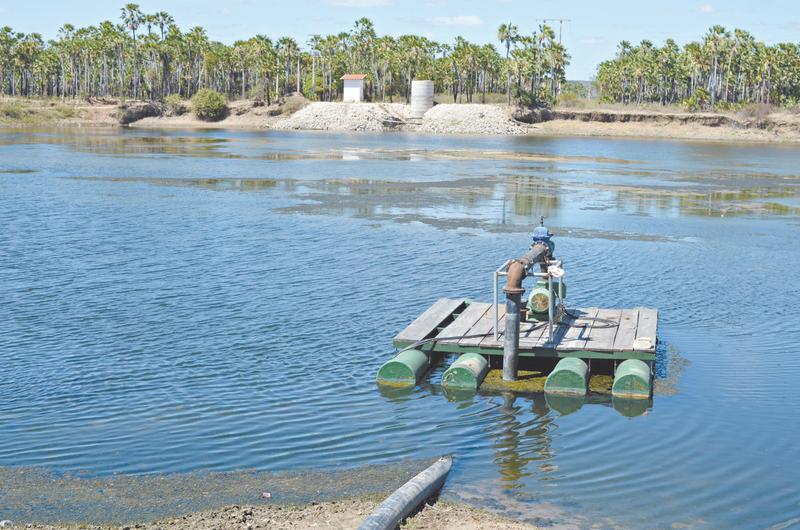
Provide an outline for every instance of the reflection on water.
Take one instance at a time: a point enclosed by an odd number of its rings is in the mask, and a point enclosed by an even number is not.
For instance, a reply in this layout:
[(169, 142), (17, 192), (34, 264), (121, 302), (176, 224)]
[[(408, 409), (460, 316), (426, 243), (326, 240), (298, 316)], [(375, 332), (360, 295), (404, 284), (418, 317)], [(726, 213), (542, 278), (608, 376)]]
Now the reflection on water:
[(549, 408), (557, 412), (563, 416), (577, 412), (584, 404), (586, 400), (585, 396), (576, 396), (560, 395), (546, 394), (545, 398), (548, 408)]
[[(99, 480), (201, 472), (344, 470), (454, 454), (456, 462), (444, 496), (469, 500), (539, 524), (608, 527), (767, 527), (796, 518), (798, 469), (797, 422), (800, 330), (779, 316), (797, 306), (800, 282), (798, 236), (799, 158), (796, 148), (626, 140), (358, 135), (215, 131), (16, 131), (0, 135), (0, 367), (1, 470), (41, 469)], [(624, 402), (591, 392), (581, 405), (541, 395), (445, 394), (439, 386), (443, 365), (436, 366), (425, 383), (410, 390), (375, 389), (375, 372), (390, 353), (391, 338), (440, 296), (491, 299), (491, 271), (524, 248), (540, 214), (556, 234), (556, 250), (570, 274), (570, 304), (579, 307), (658, 307), (661, 315), (654, 402)], [(24, 496), (12, 505), (0, 500), (0, 519), (25, 520), (25, 490), (14, 489)], [(36, 517), (55, 517), (65, 507), (56, 502), (36, 504)], [(107, 501), (95, 489), (91, 502)]]
[[(280, 181), (272, 179), (252, 179), (218, 178), (186, 179), (163, 178), (159, 179), (135, 177), (72, 177), (78, 180), (101, 180), (115, 182), (135, 183), (135, 182), (166, 186), (189, 187), (194, 187), (210, 189), (220, 191), (228, 190), (241, 191), (262, 191), (277, 187)], [(291, 190), (291, 185), (284, 185), (283, 189)]]
[[(552, 459), (554, 455), (549, 434), (553, 420), (548, 411), (544, 398), (541, 394), (535, 395), (530, 399), (518, 400), (514, 393), (503, 393), (502, 398), (502, 405), (499, 409), (499, 417), (486, 431), (494, 438), (495, 462), (499, 470), (501, 482), (507, 490), (526, 487), (522, 479), (532, 474), (528, 467), (531, 463), (542, 462)], [(518, 412), (519, 406), (532, 406), (533, 419), (526, 422), (521, 421)]]

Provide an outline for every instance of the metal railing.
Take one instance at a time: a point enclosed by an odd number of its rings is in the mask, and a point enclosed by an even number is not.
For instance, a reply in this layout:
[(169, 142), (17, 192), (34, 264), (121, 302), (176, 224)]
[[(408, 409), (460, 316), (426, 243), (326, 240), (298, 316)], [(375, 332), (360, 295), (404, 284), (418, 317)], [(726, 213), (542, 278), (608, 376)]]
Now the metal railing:
[[(554, 336), (553, 327), (555, 322), (559, 320), (563, 314), (564, 310), (563, 281), (559, 280), (558, 284), (559, 290), (558, 296), (559, 300), (558, 314), (556, 318), (556, 309), (554, 306), (554, 295), (553, 276), (548, 272), (536, 272), (531, 275), (533, 276), (547, 279), (549, 295), (548, 314), (548, 326), (549, 342), (553, 342)], [(504, 264), (494, 271), (493, 276), (494, 333), (494, 338), (496, 342), (499, 338), (499, 278), (508, 275), (508, 267), (515, 260), (507, 260)], [(553, 267), (562, 269), (563, 260), (547, 260), (546, 264), (548, 268)]]

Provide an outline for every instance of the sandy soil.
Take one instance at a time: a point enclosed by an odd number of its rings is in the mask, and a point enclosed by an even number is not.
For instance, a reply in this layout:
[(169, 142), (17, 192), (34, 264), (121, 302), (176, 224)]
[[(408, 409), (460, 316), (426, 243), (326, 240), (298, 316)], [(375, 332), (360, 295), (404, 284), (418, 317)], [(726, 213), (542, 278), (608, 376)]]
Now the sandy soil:
[[(757, 121), (732, 114), (696, 113), (647, 109), (553, 109), (546, 120), (531, 124), (512, 119), (513, 110), (502, 105), (456, 104), (441, 104), (434, 107), (420, 120), (411, 120), (409, 105), (397, 103), (312, 103), (307, 105), (301, 96), (294, 96), (281, 105), (259, 106), (248, 100), (230, 102), (226, 119), (214, 122), (199, 120), (189, 113), (178, 116), (147, 117), (131, 123), (130, 127), (163, 128), (214, 128), (360, 131), (370, 132), (402, 131), (444, 135), (451, 134), (618, 137), (662, 138), (707, 141), (728, 141), (800, 143), (800, 116), (784, 112), (775, 112)], [(0, 101), (0, 127), (55, 126), (59, 127), (120, 126), (117, 102), (110, 100), (28, 100), (3, 97)]]
[(630, 137), (720, 141), (769, 142), (791, 143), (800, 142), (800, 133), (792, 129), (779, 127), (772, 130), (755, 128), (741, 128), (724, 126), (714, 127), (691, 123), (682, 124), (676, 123), (644, 122), (589, 122), (570, 120), (553, 120), (533, 125), (528, 134), (545, 136)]
[[(167, 529), (206, 530), (313, 529), (332, 530), (355, 529), (378, 504), (379, 500), (356, 499), (333, 502), (313, 503), (301, 506), (273, 505), (251, 506), (231, 506), (148, 523), (140, 523), (121, 526), (79, 525), (60, 526), (42, 525), (25, 525), (24, 528), (35, 530), (75, 530), (79, 528), (90, 528), (100, 530), (158, 530)], [(402, 528), (440, 530), (471, 530), (475, 529), (498, 530), (536, 530), (534, 526), (519, 522), (482, 510), (464, 505), (447, 502), (439, 502), (425, 507), (406, 521)]]
[(180, 116), (165, 116), (144, 118), (132, 123), (130, 127), (141, 128), (180, 128), (193, 129), (216, 128), (251, 129), (267, 129), (272, 127), (283, 118), (279, 115), (270, 114), (278, 111), (277, 106), (254, 106), (251, 101), (243, 100), (232, 102), (228, 105), (229, 111), (227, 117), (219, 121), (211, 122), (198, 119), (192, 113), (187, 113)]

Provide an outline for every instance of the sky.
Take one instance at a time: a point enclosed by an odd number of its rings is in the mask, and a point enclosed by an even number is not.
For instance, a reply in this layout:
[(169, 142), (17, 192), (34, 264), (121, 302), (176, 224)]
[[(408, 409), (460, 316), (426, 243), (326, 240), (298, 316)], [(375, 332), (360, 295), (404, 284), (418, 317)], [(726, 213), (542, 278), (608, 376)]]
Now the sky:
[[(202, 25), (211, 39), (229, 43), (261, 33), (274, 38), (288, 34), (303, 45), (311, 33), (328, 34), (349, 30), (356, 19), (365, 16), (373, 20), (378, 34), (399, 35), (413, 32), (443, 42), (451, 42), (458, 34), (476, 43), (497, 43), (496, 30), (501, 23), (514, 22), (523, 34), (533, 32), (542, 19), (563, 19), (563, 41), (572, 59), (566, 75), (570, 80), (589, 80), (594, 74), (598, 63), (613, 56), (621, 39), (636, 43), (646, 38), (659, 44), (670, 37), (681, 43), (699, 39), (714, 24), (745, 29), (769, 44), (788, 41), (800, 43), (800, 0), (638, 0), (281, 0), (138, 0), (143, 12), (168, 11), (182, 29)], [(0, 0), (0, 26), (9, 25), (17, 31), (41, 33), (45, 38), (54, 38), (60, 25), (69, 22), (76, 26), (94, 25), (103, 20), (118, 21), (123, 2), (137, 0), (34, 0), (29, 3), (16, 0)], [(559, 22), (550, 22), (557, 30)]]

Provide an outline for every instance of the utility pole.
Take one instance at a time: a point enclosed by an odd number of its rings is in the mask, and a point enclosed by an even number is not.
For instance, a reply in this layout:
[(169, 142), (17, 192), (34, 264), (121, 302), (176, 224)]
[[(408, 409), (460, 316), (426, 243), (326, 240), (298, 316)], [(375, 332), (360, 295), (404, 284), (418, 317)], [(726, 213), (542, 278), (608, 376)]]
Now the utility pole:
[(571, 19), (566, 19), (561, 18), (557, 19), (537, 19), (537, 21), (540, 21), (546, 23), (551, 21), (554, 22), (558, 22), (559, 24), (559, 44), (563, 43), (562, 42), (562, 35), (563, 23), (566, 22), (571, 22)]

